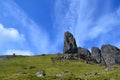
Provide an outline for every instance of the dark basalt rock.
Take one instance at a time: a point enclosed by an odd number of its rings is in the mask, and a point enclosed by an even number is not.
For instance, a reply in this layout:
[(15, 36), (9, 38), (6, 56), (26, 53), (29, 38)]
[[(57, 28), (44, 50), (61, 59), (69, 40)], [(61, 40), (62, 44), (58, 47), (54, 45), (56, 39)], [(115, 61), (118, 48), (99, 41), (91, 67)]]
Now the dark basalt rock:
[(101, 63), (101, 50), (100, 49), (96, 47), (92, 47), (91, 52), (92, 50), (92, 52), (91, 56), (95, 59), (97, 63)]
[(120, 49), (114, 46), (109, 44), (105, 45), (102, 45), (101, 50), (100, 49), (96, 47), (92, 47), (91, 51), (92, 53), (92, 55), (88, 49), (80, 47), (77, 48), (77, 46), (76, 41), (74, 37), (71, 33), (67, 31), (66, 33), (65, 31), (64, 38), (64, 44), (63, 53), (67, 53), (68, 54), (58, 57), (52, 59), (55, 60), (64, 60), (62, 59), (67, 60), (77, 60), (82, 59), (86, 61), (87, 63), (93, 61), (91, 62), (95, 62), (102, 65), (106, 66), (110, 66), (119, 64), (120, 66)]
[(63, 52), (66, 53), (70, 54), (73, 53), (77, 53), (77, 46), (76, 41), (74, 37), (71, 33), (67, 31), (66, 33), (65, 31), (64, 38), (64, 45)]
[(105, 62), (106, 66), (110, 66), (118, 64), (120, 64), (120, 49), (112, 45), (108, 44), (106, 45), (102, 45), (101, 50), (102, 56)]
[(81, 56), (79, 57), (85, 60), (91, 56), (91, 54), (89, 50), (85, 48), (78, 47), (78, 54)]

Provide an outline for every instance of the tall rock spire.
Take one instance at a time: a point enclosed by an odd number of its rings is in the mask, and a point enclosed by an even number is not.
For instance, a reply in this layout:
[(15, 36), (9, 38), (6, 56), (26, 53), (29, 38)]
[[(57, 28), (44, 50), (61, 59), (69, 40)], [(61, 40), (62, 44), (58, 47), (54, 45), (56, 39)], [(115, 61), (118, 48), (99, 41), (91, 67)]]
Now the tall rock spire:
[(77, 46), (76, 41), (74, 37), (71, 33), (67, 31), (67, 32), (64, 33), (64, 45), (63, 52), (66, 53), (70, 54), (73, 53), (77, 53)]

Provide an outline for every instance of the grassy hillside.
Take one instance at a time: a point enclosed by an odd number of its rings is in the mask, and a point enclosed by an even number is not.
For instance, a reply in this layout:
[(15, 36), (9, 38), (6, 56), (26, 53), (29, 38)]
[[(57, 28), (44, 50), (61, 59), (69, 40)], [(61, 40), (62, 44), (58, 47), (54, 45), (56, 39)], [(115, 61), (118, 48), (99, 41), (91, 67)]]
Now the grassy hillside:
[[(120, 80), (120, 66), (114, 66), (110, 68), (107, 70), (104, 66), (100, 67), (99, 65), (93, 64), (85, 64), (82, 60), (76, 61), (77, 60), (69, 61), (57, 61), (54, 63), (52, 63), (51, 59), (49, 58), (54, 57), (59, 55), (47, 55), (45, 56), (19, 56), (13, 57), (9, 59), (3, 58), (5, 59), (0, 58), (0, 80), (62, 80), (60, 79), (65, 80), (98, 80)], [(46, 76), (44, 77), (37, 77), (36, 74), (38, 71), (42, 71), (40, 70), (44, 70), (46, 74)]]

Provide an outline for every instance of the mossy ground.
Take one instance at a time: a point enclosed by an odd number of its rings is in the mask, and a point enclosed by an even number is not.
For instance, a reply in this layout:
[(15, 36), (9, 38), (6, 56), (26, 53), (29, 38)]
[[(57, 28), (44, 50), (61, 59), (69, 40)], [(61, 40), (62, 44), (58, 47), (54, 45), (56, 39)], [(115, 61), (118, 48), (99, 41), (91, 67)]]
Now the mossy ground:
[[(120, 66), (115, 66), (108, 68), (110, 69), (106, 71), (104, 66), (102, 66), (102, 67), (98, 65), (93, 63), (94, 64), (87, 64), (82, 61), (83, 60), (79, 60), (61, 61), (56, 61), (54, 64), (51, 60), (51, 57), (59, 56), (57, 54), (56, 55), (52, 55), (38, 56), (19, 56), (13, 57), (9, 59), (0, 59), (0, 80), (62, 80), (60, 79), (69, 80), (77, 80), (77, 78), (84, 80), (120, 80)], [(44, 70), (46, 74), (46, 76), (44, 77), (37, 77), (36, 74), (38, 71), (42, 71), (40, 70)], [(67, 72), (63, 74), (65, 75), (60, 76), (56, 76), (57, 74), (61, 74), (63, 72)], [(24, 72), (26, 74), (16, 74), (20, 72)], [(35, 68), (30, 69), (29, 66), (34, 66)]]

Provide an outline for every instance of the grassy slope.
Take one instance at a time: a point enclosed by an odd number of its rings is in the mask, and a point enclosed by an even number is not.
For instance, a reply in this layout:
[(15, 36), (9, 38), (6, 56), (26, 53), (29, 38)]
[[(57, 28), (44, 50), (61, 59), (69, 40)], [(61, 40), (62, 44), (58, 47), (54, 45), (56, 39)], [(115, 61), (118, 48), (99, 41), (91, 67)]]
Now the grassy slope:
[[(54, 64), (50, 59), (50, 58), (58, 55), (49, 55), (45, 56), (40, 56), (24, 57), (15, 57), (8, 60), (6, 59), (0, 59), (0, 80), (61, 80), (59, 79), (64, 78), (65, 80), (72, 79), (70, 80), (75, 80), (75, 78), (79, 78), (91, 80), (120, 80), (120, 66), (115, 66), (111, 68), (110, 69), (109, 71), (105, 71), (105, 67), (101, 67), (95, 64), (89, 65), (91, 64), (85, 64), (84, 62), (80, 61), (63, 61), (65, 62), (56, 61)], [(36, 72), (41, 71), (39, 70), (44, 70), (47, 76), (46, 79), (44, 76), (43, 78), (39, 77), (36, 76)], [(55, 75), (60, 73), (64, 71), (68, 71), (68, 73), (65, 73), (64, 76), (59, 77), (55, 77)], [(21, 75), (15, 74), (18, 72), (25, 72), (28, 74), (19, 74)], [(31, 69), (29, 69), (29, 66), (35, 66), (35, 68)], [(90, 74), (86, 76), (83, 74), (87, 73)], [(97, 75), (94, 75), (95, 72), (97, 72)]]

